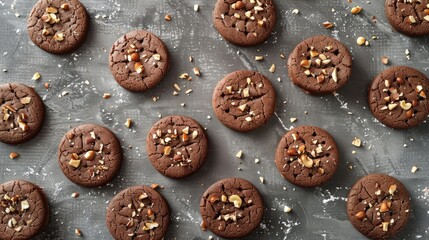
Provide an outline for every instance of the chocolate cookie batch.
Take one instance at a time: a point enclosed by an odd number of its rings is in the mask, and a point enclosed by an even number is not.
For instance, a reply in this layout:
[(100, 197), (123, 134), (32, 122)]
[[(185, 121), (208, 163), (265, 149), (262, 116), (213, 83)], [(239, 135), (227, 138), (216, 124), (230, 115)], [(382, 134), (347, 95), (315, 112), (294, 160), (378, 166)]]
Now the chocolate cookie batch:
[[(350, 221), (356, 229), (369, 238), (382, 239), (393, 236), (405, 227), (409, 218), (411, 207), (409, 194), (399, 180), (384, 174), (371, 174), (364, 177), (351, 187), (347, 202), (347, 213)], [(102, 126), (91, 124), (85, 124), (74, 128), (65, 134), (58, 147), (58, 164), (65, 176), (74, 183), (86, 187), (100, 187), (111, 181), (119, 172), (123, 157), (120, 143), (113, 132)], [(334, 139), (326, 130), (313, 126), (299, 126), (289, 131), (281, 138), (275, 153), (275, 163), (280, 173), (285, 179), (298, 186), (311, 187), (321, 186), (332, 178), (340, 162), (339, 151)], [(422, 73), (410, 67), (398, 66), (389, 68), (375, 77), (368, 91), (368, 100), (371, 112), (381, 123), (392, 128), (408, 128), (418, 125), (426, 119), (429, 113), (428, 99), (429, 79)], [(241, 132), (247, 132), (261, 127), (268, 122), (275, 110), (276, 96), (275, 89), (267, 77), (255, 71), (239, 70), (228, 74), (219, 82), (214, 90), (212, 101), (213, 109), (220, 122), (228, 128)], [(165, 117), (154, 124), (147, 135), (146, 150), (150, 162), (159, 173), (171, 178), (182, 178), (195, 173), (204, 163), (208, 150), (208, 136), (199, 123), (189, 117), (176, 115)], [(244, 179), (230, 178), (213, 183), (202, 196), (200, 206), (203, 230), (207, 229), (221, 237), (237, 238), (246, 236), (258, 227), (263, 217), (264, 207), (263, 199), (257, 188)], [(290, 55), (287, 64), (288, 74), (293, 83), (306, 92), (313, 95), (329, 94), (338, 90), (348, 82), (352, 69), (352, 58), (346, 46), (336, 39), (326, 36), (314, 36), (299, 43)], [(145, 30), (137, 30), (125, 34), (113, 44), (109, 57), (109, 67), (114, 78), (121, 87), (133, 92), (144, 92), (154, 87), (163, 79), (170, 67), (170, 59), (167, 48), (160, 38)], [(170, 208), (166, 199), (154, 189), (146, 186), (135, 186), (126, 189), (116, 195), (107, 208), (106, 223), (112, 236), (116, 239), (163, 239), (167, 231), (170, 219)], [(55, 54), (64, 54), (72, 52), (82, 45), (88, 32), (89, 16), (83, 5), (77, 0), (38, 0), (28, 18), (28, 33), (32, 41), (43, 50)], [(48, 222), (49, 210), (47, 199), (40, 187), (21, 179), (0, 184), (0, 239), (29, 239), (41, 232)], [(218, 0), (213, 10), (213, 24), (222, 37), (230, 43), (244, 47), (257, 45), (268, 39), (276, 25), (276, 10), (274, 0)], [(43, 124), (45, 109), (43, 102), (34, 89), (19, 83), (0, 84), (0, 141), (9, 144), (19, 144), (36, 136)], [(429, 35), (429, 0), (386, 0), (386, 15), (392, 26), (400, 32), (412, 36)]]

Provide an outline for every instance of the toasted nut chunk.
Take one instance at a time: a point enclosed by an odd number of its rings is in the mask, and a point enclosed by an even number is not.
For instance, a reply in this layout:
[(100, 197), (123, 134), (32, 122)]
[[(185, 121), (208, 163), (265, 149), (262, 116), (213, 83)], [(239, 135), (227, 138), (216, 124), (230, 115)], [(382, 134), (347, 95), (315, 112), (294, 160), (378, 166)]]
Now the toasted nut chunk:
[(169, 146), (165, 146), (163, 152), (165, 153), (163, 154), (167, 156), (171, 154), (171, 150), (173, 149)]
[(60, 8), (67, 11), (68, 9), (69, 11), (69, 4), (65, 3), (61, 5)]
[(48, 13), (58, 13), (58, 10), (56, 8), (52, 7), (47, 7), (45, 11)]
[(11, 152), (9, 156), (11, 159), (15, 159), (15, 158), (19, 157), (19, 153), (15, 152)]
[(304, 154), (300, 156), (300, 159), (303, 165), (307, 168), (312, 168), (313, 166), (313, 160), (306, 155)]
[(382, 222), (382, 230), (385, 232), (387, 232), (389, 227), (389, 222)]
[(209, 202), (213, 204), (214, 203), (220, 200), (218, 196), (216, 195), (211, 195), (209, 198)]
[(311, 65), (311, 61), (310, 61), (306, 59), (305, 59), (300, 62), (300, 66), (308, 69), (308, 67), (309, 69)]
[(335, 26), (334, 25), (334, 24), (328, 21), (326, 21), (322, 23), (323, 27), (327, 28), (325, 29), (329, 29)]
[(384, 201), (383, 201), (380, 206), (379, 212), (380, 211), (382, 213), (387, 212), (391, 209), (390, 208), (386, 202)]
[(394, 184), (390, 186), (388, 191), (390, 195), (392, 195), (396, 192), (397, 188), (397, 186), (398, 185)]
[(363, 220), (365, 217), (365, 213), (363, 211), (359, 211), (359, 212), (355, 214), (355, 217), (360, 220)]
[(226, 195), (222, 195), (221, 197), (221, 201), (224, 202), (228, 201), (227, 200), (227, 196)]
[(353, 14), (357, 14), (361, 12), (362, 8), (359, 6), (355, 6), (357, 7), (353, 7), (351, 10), (352, 15)]
[(134, 65), (135, 71), (140, 74), (141, 73), (145, 70), (144, 66), (139, 62), (136, 62)]
[(25, 200), (21, 202), (21, 210), (25, 210), (29, 208), (30, 207), (28, 202), (29, 201)]
[(93, 159), (95, 155), (95, 151), (89, 150), (91, 151), (89, 151), (84, 154), (84, 158), (89, 161), (93, 160)]
[(234, 207), (239, 208), (241, 207), (242, 203), (242, 198), (241, 200), (240, 196), (236, 195), (233, 195), (229, 196), (228, 200), (234, 204)]
[(81, 160), (78, 160), (72, 159), (69, 161), (69, 165), (73, 166), (74, 168), (78, 168), (80, 166), (81, 162)]

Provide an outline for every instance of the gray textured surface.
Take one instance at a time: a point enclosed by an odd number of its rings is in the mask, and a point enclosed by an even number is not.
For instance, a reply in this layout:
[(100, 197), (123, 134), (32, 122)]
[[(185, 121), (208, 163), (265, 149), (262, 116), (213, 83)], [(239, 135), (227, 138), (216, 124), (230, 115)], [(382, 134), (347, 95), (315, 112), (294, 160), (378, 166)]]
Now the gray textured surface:
[[(320, 1), (310, 0), (277, 0), (279, 18), (276, 30), (267, 43), (253, 48), (239, 48), (224, 42), (212, 27), (211, 14), (215, 0), (158, 1), (148, 0), (83, 0), (91, 16), (90, 34), (84, 46), (75, 53), (67, 56), (56, 56), (45, 53), (31, 43), (26, 32), (26, 17), (35, 1), (0, 0), (0, 69), (8, 69), (7, 73), (0, 72), (0, 83), (19, 81), (34, 86), (47, 105), (47, 118), (44, 128), (34, 140), (18, 146), (0, 145), (0, 182), (18, 178), (29, 180), (42, 186), (48, 195), (51, 207), (51, 218), (48, 229), (37, 239), (78, 239), (74, 234), (74, 228), (80, 228), (86, 239), (111, 239), (104, 222), (106, 204), (120, 190), (133, 185), (158, 183), (166, 187), (161, 191), (172, 207), (172, 220), (167, 239), (207, 239), (211, 233), (200, 231), (199, 200), (201, 195), (210, 184), (221, 178), (235, 176), (247, 179), (254, 183), (265, 197), (266, 212), (261, 228), (247, 239), (358, 239), (363, 238), (348, 222), (345, 209), (345, 199), (349, 187), (359, 178), (368, 173), (381, 172), (400, 178), (412, 195), (413, 214), (409, 225), (399, 239), (429, 239), (429, 197), (428, 128), (427, 123), (411, 130), (393, 131), (376, 122), (367, 108), (366, 89), (372, 78), (386, 67), (379, 62), (382, 55), (389, 56), (393, 65), (406, 65), (415, 67), (429, 76), (429, 38), (412, 39), (393, 32), (387, 23), (383, 10), (384, 1), (355, 1), (351, 5), (345, 0)], [(117, 134), (123, 144), (125, 161), (119, 176), (106, 187), (91, 190), (74, 185), (60, 172), (57, 162), (57, 146), (62, 136), (70, 127), (89, 122), (106, 125)], [(274, 165), (274, 151), (280, 138), (291, 126), (309, 124), (323, 127), (334, 136), (340, 148), (341, 160), (338, 172), (330, 183), (320, 188), (310, 189), (296, 188), (281, 178)], [(154, 170), (147, 160), (145, 149), (145, 134), (160, 115), (181, 114), (193, 117), (206, 127), (211, 142), (207, 161), (197, 174), (182, 180), (167, 179)], [(222, 126), (214, 116), (211, 106), (212, 91), (218, 80), (231, 71), (244, 68), (257, 70), (269, 77), (275, 86), (278, 96), (276, 114), (264, 128), (241, 135)], [(300, 41), (315, 34), (326, 34), (334, 36), (349, 47), (354, 58), (353, 74), (349, 83), (335, 96), (316, 97), (308, 96), (291, 84), (288, 78), (284, 60), (279, 57), (280, 52), (287, 56)], [(133, 94), (125, 91), (116, 84), (107, 67), (108, 55), (106, 51), (120, 35), (139, 28), (148, 29), (161, 37), (170, 49), (172, 64), (171, 70), (161, 84), (147, 94)], [(203, 76), (190, 82), (178, 79), (179, 73), (190, 72), (195, 65), (201, 69)], [(189, 97), (182, 91), (179, 96), (172, 96), (174, 82), (193, 90)], [(357, 36), (366, 36), (372, 46), (360, 47), (355, 44)], [(320, 23), (327, 20), (335, 22), (336, 26), (332, 31), (321, 28)], [(354, 5), (361, 5), (364, 10), (359, 16), (352, 16), (349, 12)], [(355, 136), (364, 140), (364, 147), (359, 149), (350, 144)], [(124, 125), (126, 118), (132, 118), (136, 123), (130, 131)], [(22, 156), (14, 161), (7, 158), (11, 151), (18, 151)], [(36, 83), (30, 79), (35, 71), (42, 73), (42, 79)], [(234, 157), (239, 150), (245, 151), (242, 162)], [(257, 62), (253, 60), (255, 55), (265, 55), (265, 61)], [(73, 191), (80, 192), (81, 198), (73, 200), (70, 196)], [(287, 214), (282, 212), (285, 205), (292, 207), (294, 212)], [(273, 62), (278, 68), (274, 74), (267, 71)], [(102, 99), (103, 92), (110, 92), (113, 98), (106, 100)], [(193, 4), (200, 4), (200, 13), (193, 12)], [(168, 13), (172, 16), (172, 22), (166, 22), (163, 16)], [(420, 170), (414, 174), (409, 171), (414, 164)], [(411, 60), (407, 60), (404, 50), (409, 48)], [(43, 86), (48, 81), (52, 87), (47, 92)], [(372, 24), (371, 16), (377, 16), (378, 24)], [(292, 15), (293, 8), (300, 9), (300, 14)], [(195, 57), (193, 64), (187, 61), (189, 55)], [(290, 117), (298, 117), (298, 122), (290, 123)], [(64, 91), (70, 92), (67, 96), (58, 97)], [(161, 98), (156, 102), (152, 102), (153, 95)], [(259, 182), (260, 175), (267, 181), (263, 184)], [(260, 159), (260, 163), (255, 165), (254, 158)], [(374, 34), (378, 40), (370, 40)]]

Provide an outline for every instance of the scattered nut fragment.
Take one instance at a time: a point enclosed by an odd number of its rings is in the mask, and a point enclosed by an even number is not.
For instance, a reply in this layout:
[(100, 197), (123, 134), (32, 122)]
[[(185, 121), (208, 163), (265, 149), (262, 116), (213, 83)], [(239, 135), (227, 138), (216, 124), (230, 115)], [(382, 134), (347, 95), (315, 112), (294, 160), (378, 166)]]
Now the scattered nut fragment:
[(264, 179), (261, 175), (259, 178), (259, 179), (262, 184), (263, 184), (265, 180)]
[(357, 40), (357, 44), (360, 46), (364, 45), (366, 41), (367, 40), (363, 37), (358, 37)]
[(269, 72), (274, 73), (276, 69), (276, 68), (275, 64), (272, 64), (269, 70)]
[(356, 146), (357, 147), (361, 147), (362, 141), (361, 143), (361, 139), (357, 138), (356, 138), (352, 141), (352, 145)]
[(239, 159), (242, 157), (243, 153), (243, 152), (241, 149), (238, 153), (237, 151), (236, 158), (240, 158)]
[(412, 173), (415, 173), (418, 169), (418, 167), (417, 166), (413, 166), (411, 170)]
[(10, 159), (14, 159), (20, 156), (19, 153), (15, 152), (11, 152), (9, 155)]
[(201, 76), (201, 73), (199, 68), (193, 68), (193, 71), (196, 76)]
[(292, 210), (293, 209), (287, 206), (284, 206), (284, 212), (286, 213), (290, 213)]
[(351, 13), (354, 14), (359, 14), (362, 10), (363, 9), (359, 6), (355, 6), (357, 7), (353, 7), (351, 10)]
[(292, 12), (292, 14), (296, 14), (295, 15), (299, 14), (299, 10), (297, 9), (293, 9)]
[[(427, 21), (429, 21), (429, 14), (429, 13), (425, 13), (428, 14), (428, 15), (424, 16), (423, 19)], [(425, 11), (428, 12), (429, 12), (429, 11)], [(426, 10), (428, 10), (427, 8)]]
[(297, 118), (290, 118), (290, 122), (293, 123), (297, 121)]
[(32, 78), (32, 80), (38, 80), (42, 77), (41, 76), (39, 72), (35, 72)]
[(359, 212), (355, 214), (355, 217), (360, 220), (363, 220), (365, 217), (365, 212), (361, 211), (359, 211)]
[(389, 58), (387, 56), (383, 56), (381, 57), (381, 61), (384, 65), (388, 65), (389, 63)]
[(228, 201), (233, 203), (234, 205), (234, 207), (239, 208), (241, 207), (242, 203), (242, 198), (241, 200), (240, 196), (236, 195), (231, 195), (230, 197), (229, 195)]
[(261, 61), (265, 58), (262, 56), (255, 56), (255, 60), (257, 61)]
[(76, 228), (75, 231), (75, 235), (78, 236), (82, 236), (82, 233), (80, 229)]
[(192, 140), (196, 139), (198, 135), (198, 131), (196, 130), (195, 129), (192, 133)]
[(332, 73), (332, 78), (334, 82), (338, 82), (337, 69), (336, 67), (335, 67)]
[(167, 21), (171, 21), (171, 16), (167, 14), (166, 16), (165, 14), (165, 20)]
[(109, 93), (104, 93), (103, 95), (103, 99), (109, 99), (111, 96), (111, 94)]
[(132, 119), (131, 118), (127, 118), (127, 119), (124, 125), (128, 128), (130, 128), (132, 124)]
[(199, 11), (199, 6), (200, 5), (196, 4), (194, 6), (194, 11), (197, 12)]
[(414, 16), (411, 15), (407, 18), (410, 24), (415, 24), (417, 22)]
[(161, 55), (159, 54), (153, 54), (152, 56), (155, 60), (160, 61), (161, 59)]
[(154, 183), (152, 184), (151, 185), (152, 190), (153, 189), (157, 189), (159, 186), (159, 184)]
[(218, 196), (216, 195), (211, 195), (208, 200), (209, 200), (209, 202), (213, 204), (214, 203), (220, 200)]
[(394, 184), (390, 186), (388, 191), (390, 195), (392, 195), (396, 192), (397, 188), (397, 186), (398, 185)]
[(323, 27), (327, 29), (333, 28), (334, 26), (334, 24), (328, 21), (326, 21), (322, 23)]
[(81, 195), (77, 192), (73, 192), (71, 195), (72, 198), (77, 198)]

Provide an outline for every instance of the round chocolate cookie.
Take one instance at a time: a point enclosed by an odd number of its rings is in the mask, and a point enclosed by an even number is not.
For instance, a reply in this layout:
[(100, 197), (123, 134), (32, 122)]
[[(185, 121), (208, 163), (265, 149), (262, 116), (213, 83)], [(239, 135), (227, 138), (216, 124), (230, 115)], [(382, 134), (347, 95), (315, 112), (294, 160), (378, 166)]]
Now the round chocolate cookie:
[(262, 126), (270, 119), (274, 112), (276, 96), (275, 91), (270, 81), (263, 75), (257, 72), (248, 70), (239, 70), (231, 73), (224, 77), (217, 85), (213, 93), (212, 104), (213, 108), (218, 119), (226, 126), (234, 130), (242, 132), (250, 131)]
[(370, 87), (368, 96), (369, 100), (369, 105), (372, 113), (380, 122), (389, 127), (397, 129), (409, 128), (418, 125), (426, 119), (429, 113), (429, 104), (427, 98), (429, 87), (429, 80), (424, 74), (413, 68), (402, 66), (396, 66), (385, 70), (375, 77)]
[(0, 86), (0, 104), (1, 109), (0, 114), (0, 141), (5, 143), (16, 144), (24, 142), (36, 136), (42, 127), (45, 116), (45, 107), (42, 100), (33, 88), (32, 88), (20, 83), (10, 83), (1, 85)]
[(207, 228), (216, 235), (226, 238), (239, 238), (248, 235), (258, 227), (262, 219), (264, 212), (264, 206), (262, 197), (256, 188), (249, 182), (245, 180), (237, 178), (227, 178), (219, 181), (210, 186), (203, 195), (200, 204), (200, 211), (203, 221), (201, 225), (203, 229)]
[(109, 130), (100, 126), (92, 124), (85, 124), (68, 131), (59, 144), (58, 155), (58, 161), (61, 169), (67, 178), (77, 184), (86, 187), (96, 187), (104, 185), (111, 181), (117, 174), (120, 170), (122, 159), (122, 152), (120, 144), (115, 135)]
[(0, 228), (1, 232), (0, 236), (0, 240), (25, 240), (33, 238), (40, 233), (48, 223), (49, 215), (49, 211), (48, 200), (40, 187), (29, 182), (21, 180), (13, 180), (0, 185)]
[(215, 27), (225, 40), (233, 44), (246, 47), (260, 44), (268, 39), (275, 27), (276, 23), (276, 8), (273, 0), (257, 0), (259, 1), (251, 0), (217, 0), (213, 14), (213, 22)]
[(170, 218), (170, 214), (169, 205), (162, 195), (155, 190), (147, 186), (134, 186), (126, 189), (117, 194), (111, 201), (107, 209), (106, 222), (108, 228), (112, 236), (118, 240), (135, 239), (162, 240), (168, 229)]
[(36, 45), (45, 51), (55, 54), (64, 54), (72, 52), (82, 45), (86, 37), (89, 27), (89, 16), (84, 6), (77, 0), (59, 0), (55, 1), (49, 0), (39, 0), (35, 5), (29, 15), (27, 28), (29, 36)]
[(281, 139), (276, 151), (275, 161), (278, 169), (283, 177), (292, 183), (304, 187), (311, 187), (320, 186), (331, 179), (337, 168), (339, 157), (337, 146), (334, 140), (330, 134), (324, 130), (320, 128), (312, 126), (299, 126), (286, 133)]
[(155, 35), (147, 31), (141, 30), (136, 30), (126, 34), (117, 40), (111, 48), (109, 59), (109, 67), (116, 81), (124, 88), (130, 91), (137, 92), (144, 92), (156, 86), (163, 78), (166, 74), (169, 68), (170, 62), (167, 48), (163, 42)]
[(288, 75), (292, 82), (310, 94), (319, 95), (332, 93), (338, 90), (347, 83), (351, 74), (352, 66), (352, 58), (347, 48), (340, 42), (332, 37), (319, 35), (309, 38), (298, 44), (290, 55), (288, 61)]
[(398, 31), (406, 35), (411, 36), (420, 36), (429, 35), (429, 0), (386, 0), (385, 5), (385, 10), (386, 16), (391, 25)]
[(348, 217), (353, 226), (360, 232), (367, 237), (373, 239), (385, 239), (393, 236), (402, 230), (407, 224), (410, 213), (410, 197), (408, 192), (400, 181), (390, 176), (383, 174), (370, 174), (357, 181), (350, 190), (347, 201), (347, 211)]
[(149, 131), (146, 142), (146, 148), (149, 160), (156, 169), (158, 171), (165, 176), (173, 178), (181, 178), (189, 175), (195, 172), (201, 167), (205, 160), (207, 153), (208, 141), (204, 129), (194, 120), (190, 118), (182, 116), (168, 116), (158, 121)]

